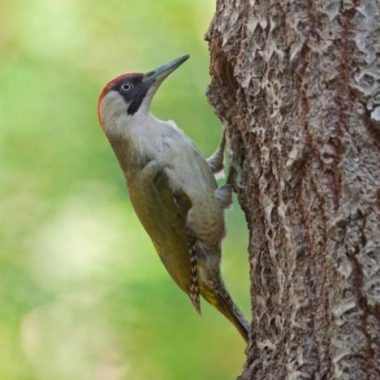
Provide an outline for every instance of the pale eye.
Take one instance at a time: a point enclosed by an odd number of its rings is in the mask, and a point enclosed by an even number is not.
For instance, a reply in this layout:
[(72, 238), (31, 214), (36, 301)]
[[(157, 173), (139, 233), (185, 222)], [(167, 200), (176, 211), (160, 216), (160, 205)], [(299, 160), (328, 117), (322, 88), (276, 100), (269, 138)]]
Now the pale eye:
[(131, 83), (127, 82), (126, 82), (122, 84), (120, 88), (121, 91), (124, 92), (128, 92), (132, 87)]

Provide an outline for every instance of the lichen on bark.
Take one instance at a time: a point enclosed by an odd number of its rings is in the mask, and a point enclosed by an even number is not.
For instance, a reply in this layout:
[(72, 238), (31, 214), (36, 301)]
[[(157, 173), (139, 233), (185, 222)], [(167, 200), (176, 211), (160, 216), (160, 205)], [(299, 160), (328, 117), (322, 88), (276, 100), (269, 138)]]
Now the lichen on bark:
[(210, 46), (212, 79), (207, 96), (226, 128), (233, 165), (238, 173), (235, 189), (246, 216), (250, 232), (249, 251), (252, 309), (252, 332), (242, 379), (380, 379), (380, 21), (380, 0), (293, 0), (218, 0), (214, 19), (206, 36)]

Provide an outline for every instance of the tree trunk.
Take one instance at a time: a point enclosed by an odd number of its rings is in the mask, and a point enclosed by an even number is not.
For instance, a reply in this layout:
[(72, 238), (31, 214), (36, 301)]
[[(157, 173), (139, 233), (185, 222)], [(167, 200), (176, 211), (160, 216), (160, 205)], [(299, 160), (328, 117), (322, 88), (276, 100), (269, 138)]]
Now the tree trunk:
[(240, 379), (380, 379), (380, 58), (380, 0), (259, 0), (218, 0), (216, 13), (206, 37), (210, 45), (212, 81), (208, 91), (209, 99), (226, 128), (233, 165), (238, 171), (235, 187), (241, 206), (245, 212), (250, 233), (249, 252), (253, 322), (245, 369)]

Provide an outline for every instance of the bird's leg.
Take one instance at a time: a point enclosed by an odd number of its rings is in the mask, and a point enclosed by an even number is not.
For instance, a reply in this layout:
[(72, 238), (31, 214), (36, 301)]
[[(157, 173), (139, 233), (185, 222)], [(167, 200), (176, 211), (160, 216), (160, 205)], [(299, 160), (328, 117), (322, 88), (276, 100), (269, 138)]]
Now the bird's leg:
[[(231, 206), (232, 202), (232, 191), (235, 183), (236, 175), (236, 170), (230, 165), (225, 185), (224, 185), (215, 191), (216, 198), (221, 202), (223, 208), (227, 209)], [(224, 129), (221, 141), (217, 150), (213, 154), (207, 161), (211, 169), (214, 174), (220, 172), (224, 167), (223, 160), (224, 162), (224, 151), (226, 143), (226, 133)]]
[(217, 149), (207, 160), (207, 162), (211, 170), (214, 174), (218, 173), (223, 170), (224, 166), (224, 152), (226, 141), (225, 131), (224, 129), (222, 136), (222, 138)]
[(219, 188), (215, 191), (215, 194), (217, 198), (221, 203), (223, 208), (227, 209), (228, 208), (232, 205), (232, 192), (234, 188), (237, 174), (236, 169), (231, 165), (230, 165), (225, 185)]
[[(208, 165), (214, 174), (220, 172), (224, 167), (224, 153), (226, 142), (226, 132), (224, 128), (221, 140), (217, 149), (207, 160)], [(235, 168), (231, 165), (230, 165), (225, 186), (230, 185), (228, 186), (233, 187), (235, 183), (237, 173)]]

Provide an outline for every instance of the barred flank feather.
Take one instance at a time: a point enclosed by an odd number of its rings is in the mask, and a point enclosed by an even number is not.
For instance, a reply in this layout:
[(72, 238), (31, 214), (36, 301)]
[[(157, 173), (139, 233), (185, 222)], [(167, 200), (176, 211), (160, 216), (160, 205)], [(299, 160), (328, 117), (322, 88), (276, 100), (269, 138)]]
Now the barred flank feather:
[(198, 313), (201, 314), (200, 299), (199, 281), (197, 264), (197, 260), (195, 246), (195, 241), (189, 239), (188, 242), (190, 258), (191, 281), (189, 291), (189, 295), (192, 303)]

